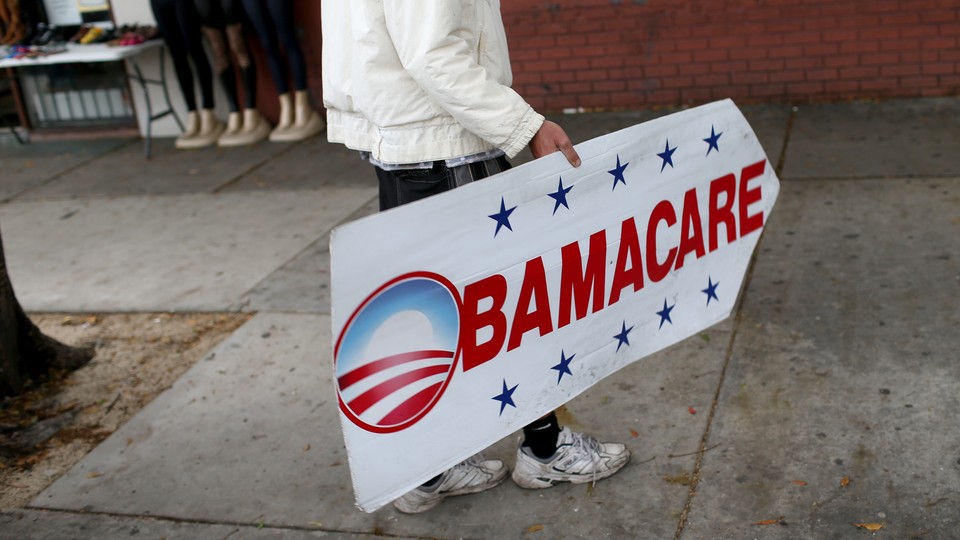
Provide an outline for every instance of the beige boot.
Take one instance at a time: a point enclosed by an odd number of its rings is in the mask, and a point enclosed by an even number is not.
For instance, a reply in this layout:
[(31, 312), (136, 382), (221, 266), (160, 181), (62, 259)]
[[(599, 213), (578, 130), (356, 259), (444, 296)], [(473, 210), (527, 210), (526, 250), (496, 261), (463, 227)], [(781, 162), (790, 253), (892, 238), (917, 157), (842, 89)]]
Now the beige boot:
[(230, 137), (223, 136), (218, 140), (218, 145), (222, 147), (233, 146), (241, 146), (253, 144), (266, 138), (270, 133), (270, 126), (262, 117), (256, 109), (245, 109), (243, 112), (243, 125), (241, 129)]
[(200, 122), (200, 130), (195, 136), (185, 140), (177, 148), (192, 149), (206, 147), (215, 144), (223, 131), (224, 127), (216, 118), (212, 109), (204, 109), (199, 112)]
[(188, 141), (197, 135), (200, 129), (200, 122), (198, 114), (196, 111), (188, 111), (186, 122), (186, 126), (182, 134), (177, 139), (175, 143), (175, 148), (188, 148), (191, 146), (184, 146), (184, 144), (189, 144)]
[(294, 120), (294, 115), (291, 95), (287, 93), (279, 95), (280, 111), (280, 115), (278, 124), (273, 130), (270, 135), (269, 140), (274, 142), (283, 141), (284, 134), (292, 127)]
[(309, 100), (309, 96), (306, 90), (301, 91), (297, 91), (295, 95), (294, 114), (294, 123), (292, 127), (276, 136), (272, 136), (271, 140), (279, 142), (286, 142), (299, 141), (315, 135), (320, 132), (325, 128), (325, 123), (311, 106)]
[(243, 128), (241, 112), (233, 112), (229, 113), (226, 128), (217, 140), (218, 146), (233, 146), (230, 143), (233, 139), (239, 135)]

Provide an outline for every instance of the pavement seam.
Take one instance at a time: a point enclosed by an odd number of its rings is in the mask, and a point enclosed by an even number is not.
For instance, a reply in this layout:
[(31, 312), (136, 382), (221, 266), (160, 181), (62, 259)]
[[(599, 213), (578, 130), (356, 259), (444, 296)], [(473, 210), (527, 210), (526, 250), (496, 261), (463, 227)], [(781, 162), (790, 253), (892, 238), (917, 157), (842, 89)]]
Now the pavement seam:
[(693, 500), (696, 495), (701, 477), (703, 457), (706, 451), (712, 448), (707, 447), (713, 423), (719, 404), (719, 399), (725, 380), (728, 368), (732, 357), (733, 349), (741, 324), (743, 308), (752, 278), (756, 260), (756, 252), (751, 260), (744, 281), (743, 292), (736, 308), (733, 327), (726, 348), (724, 360), (717, 385), (698, 450), (687, 498), (679, 518), (674, 540), (679, 540), (684, 532)]
[[(350, 214), (335, 224), (321, 236), (311, 242), (301, 250), (264, 277), (253, 286), (241, 294), (235, 305), (238, 311), (247, 312), (272, 311), (270, 310), (247, 310), (251, 302), (250, 295), (260, 287), (278, 272), (297, 259), (306, 252), (310, 250), (320, 241), (325, 237), (329, 240), (330, 235), (334, 229), (346, 223), (359, 219), (358, 214), (362, 213), (367, 205), (377, 199), (380, 195), (376, 195), (361, 205)], [(304, 311), (296, 311), (291, 313), (316, 314), (330, 314), (330, 309), (326, 312)], [(327, 250), (329, 253), (329, 245)]]
[(798, 110), (797, 106), (791, 106), (786, 128), (784, 138), (775, 168), (775, 172), (778, 178), (780, 177), (785, 166), (786, 158), (794, 122), (796, 118)]
[(81, 516), (87, 515), (119, 519), (137, 519), (197, 525), (213, 525), (262, 530), (281, 530), (288, 531), (338, 533), (403, 539), (420, 540), (436, 540), (436, 536), (422, 536), (386, 533), (377, 527), (370, 531), (361, 531), (321, 528), (323, 527), (272, 524), (248, 523), (207, 519), (185, 518), (169, 516), (148, 514), (127, 514), (93, 510), (81, 511), (66, 509), (50, 508), (28, 505), (22, 508), (5, 509), (1, 513), (8, 513), (20, 511), (45, 512)]
[(131, 139), (125, 144), (121, 144), (114, 148), (99, 154), (92, 155), (68, 168), (55, 174), (38, 184), (29, 187), (7, 198), (0, 200), (0, 204), (12, 202), (26, 194), (32, 191), (45, 186), (71, 173), (95, 160), (112, 154), (135, 143), (139, 143), (138, 139)]
[(236, 175), (211, 191), (212, 194), (218, 194), (245, 178), (246, 176), (272, 162), (276, 159), (290, 152), (293, 149), (305, 143), (302, 140), (294, 144), (290, 144), (285, 148), (261, 162), (253, 164), (248, 168), (240, 172)]

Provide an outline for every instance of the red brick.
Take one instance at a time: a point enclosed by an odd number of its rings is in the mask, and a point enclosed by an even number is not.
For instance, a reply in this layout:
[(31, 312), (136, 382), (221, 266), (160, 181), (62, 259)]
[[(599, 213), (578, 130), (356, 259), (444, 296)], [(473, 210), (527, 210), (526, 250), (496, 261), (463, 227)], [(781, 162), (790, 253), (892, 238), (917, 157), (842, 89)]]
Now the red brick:
[(749, 60), (749, 69), (755, 71), (774, 71), (783, 69), (784, 65), (783, 60), (767, 59)]
[(926, 23), (940, 23), (951, 22), (957, 20), (957, 9), (941, 9), (943, 10), (931, 11), (925, 11), (920, 13), (921, 22)]
[(803, 48), (805, 56), (823, 56), (834, 55), (838, 53), (838, 48), (836, 44), (818, 44), (816, 45), (805, 45)]
[(900, 77), (899, 81), (901, 88), (920, 88), (936, 86), (938, 82), (938, 78), (934, 76), (916, 76), (914, 77)]
[(880, 42), (881, 47), (881, 51), (894, 51), (915, 50), (919, 50), (921, 47), (921, 41), (917, 39), (891, 39)]
[(668, 89), (687, 88), (693, 86), (693, 77), (671, 77), (667, 78), (660, 78), (661, 88)]
[(605, 81), (601, 82), (596, 82), (592, 84), (592, 88), (593, 92), (602, 93), (608, 93), (625, 90), (627, 86), (624, 81)]
[(939, 38), (935, 38), (927, 39), (922, 42), (922, 48), (927, 49), (950, 49), (956, 47), (957, 39), (950, 37), (943, 37)]
[(859, 65), (859, 56), (854, 54), (844, 54), (842, 55), (835, 55), (829, 56), (823, 59), (823, 63), (824, 67), (846, 67)]
[(577, 81), (600, 81), (607, 80), (608, 76), (608, 73), (606, 69), (589, 69), (585, 70), (578, 70), (575, 75)]
[(745, 72), (748, 70), (747, 61), (739, 61), (715, 62), (710, 64), (709, 68), (711, 73), (722, 73)]
[[(568, 33), (556, 36), (556, 42), (557, 46), (566, 47), (579, 47), (587, 44), (587, 36), (582, 34), (574, 33)], [(513, 53), (513, 48), (511, 45), (511, 57)]]
[(678, 71), (677, 65), (673, 64), (653, 64), (646, 66), (644, 70), (645, 76), (652, 77), (668, 77), (676, 75)]
[(880, 68), (876, 66), (855, 66), (847, 68), (842, 68), (838, 70), (838, 77), (842, 79), (848, 79), (855, 80), (873, 78), (878, 77), (879, 75)]
[(857, 33), (859, 40), (882, 40), (893, 39), (897, 37), (897, 32), (896, 28), (890, 27), (883, 28), (860, 28)]
[(818, 57), (814, 57), (808, 57), (789, 59), (785, 60), (784, 64), (784, 68), (790, 70), (805, 70), (803, 71), (814, 69), (821, 68), (823, 64), (823, 59)]
[(806, 80), (811, 81), (828, 81), (838, 79), (838, 71), (834, 68), (826, 68), (824, 69), (810, 69), (805, 72)]
[(882, 53), (861, 54), (861, 65), (889, 65), (898, 63), (899, 59), (899, 54), (892, 52), (886, 52)]
[(821, 32), (809, 31), (799, 32), (784, 34), (783, 37), (783, 43), (790, 44), (794, 44), (809, 45), (822, 43)]
[(731, 78), (726, 74), (707, 74), (694, 77), (694, 81), (697, 86), (705, 87), (724, 86), (729, 84)]
[(935, 25), (928, 24), (911, 26), (905, 26), (901, 24), (899, 27), (899, 34), (901, 38), (917, 38), (930, 37), (939, 35), (939, 28)]
[(886, 77), (892, 77), (914, 75), (919, 75), (921, 71), (920, 65), (916, 64), (896, 64), (898, 65), (881, 66), (881, 76)]
[(830, 93), (838, 96), (849, 95), (856, 95), (856, 94), (860, 87), (859, 81), (825, 81), (825, 90)]
[(839, 53), (855, 53), (876, 52), (880, 50), (880, 44), (876, 41), (856, 41), (841, 43), (839, 47)]
[(801, 82), (805, 80), (804, 72), (797, 70), (780, 70), (769, 73), (769, 82), (774, 83), (786, 83)]
[(789, 58), (802, 56), (804, 53), (803, 47), (799, 45), (782, 45), (778, 46), (767, 48), (767, 55), (771, 58)]
[(707, 50), (693, 51), (693, 57), (695, 62), (701, 62), (706, 63), (726, 60), (728, 57), (727, 51), (722, 49), (705, 49)]
[(737, 73), (732, 75), (733, 82), (751, 85), (765, 83), (769, 82), (769, 80), (771, 73), (765, 72), (757, 72), (749, 71), (751, 72)]
[(958, 69), (957, 65), (953, 63), (932, 63), (928, 64), (922, 64), (921, 73), (925, 75), (945, 75), (957, 73)]
[(588, 82), (576, 82), (574, 83), (565, 83), (561, 85), (561, 89), (563, 93), (568, 94), (577, 94), (588, 93), (591, 89), (592, 83)]

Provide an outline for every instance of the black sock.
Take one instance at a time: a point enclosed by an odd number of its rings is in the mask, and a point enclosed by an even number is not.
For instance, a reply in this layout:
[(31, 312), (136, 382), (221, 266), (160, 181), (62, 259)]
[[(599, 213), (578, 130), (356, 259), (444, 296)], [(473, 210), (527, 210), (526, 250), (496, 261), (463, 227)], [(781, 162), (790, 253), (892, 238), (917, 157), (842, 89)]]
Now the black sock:
[(523, 428), (524, 438), (523, 446), (527, 446), (536, 457), (543, 459), (551, 457), (556, 451), (558, 437), (561, 430), (555, 413), (553, 411), (545, 417), (535, 421)]
[(430, 488), (437, 484), (440, 480), (442, 476), (442, 473), (422, 484), (421, 487), (428, 488)]

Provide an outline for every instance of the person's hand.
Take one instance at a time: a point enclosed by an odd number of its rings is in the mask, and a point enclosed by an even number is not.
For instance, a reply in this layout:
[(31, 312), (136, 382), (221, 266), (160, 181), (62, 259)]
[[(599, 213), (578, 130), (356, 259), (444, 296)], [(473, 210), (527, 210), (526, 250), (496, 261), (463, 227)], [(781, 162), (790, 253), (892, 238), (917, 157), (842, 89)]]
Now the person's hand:
[(546, 119), (540, 128), (529, 143), (529, 147), (535, 159), (554, 152), (560, 150), (571, 164), (575, 167), (579, 167), (581, 163), (581, 159), (574, 148), (572, 142), (561, 126)]

